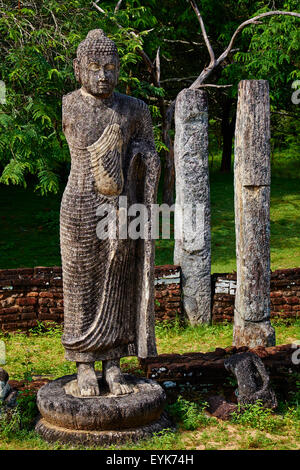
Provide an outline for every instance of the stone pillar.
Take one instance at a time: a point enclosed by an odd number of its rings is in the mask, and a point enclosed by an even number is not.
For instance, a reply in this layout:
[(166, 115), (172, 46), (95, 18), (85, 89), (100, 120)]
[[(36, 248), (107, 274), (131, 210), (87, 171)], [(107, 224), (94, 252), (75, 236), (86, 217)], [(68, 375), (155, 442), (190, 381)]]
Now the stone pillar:
[(275, 344), (275, 332), (270, 323), (270, 176), (270, 123), (269, 90), (268, 82), (263, 80), (244, 80), (239, 83), (239, 88), (235, 140), (234, 186), (235, 190), (235, 215), (237, 270), (237, 287), (235, 301), (234, 326), (234, 345), (238, 347), (246, 345), (252, 348), (259, 345), (270, 346)]
[[(208, 155), (208, 116), (207, 95), (204, 90), (183, 89), (179, 94), (176, 101), (175, 116), (175, 140), (174, 151), (176, 182), (175, 231), (179, 226), (178, 221), (180, 212), (183, 208), (183, 221), (179, 235), (175, 242), (174, 263), (181, 266), (182, 274), (183, 306), (184, 311), (192, 325), (211, 322), (211, 279), (210, 218), (210, 201)], [(190, 212), (193, 205), (194, 211)]]

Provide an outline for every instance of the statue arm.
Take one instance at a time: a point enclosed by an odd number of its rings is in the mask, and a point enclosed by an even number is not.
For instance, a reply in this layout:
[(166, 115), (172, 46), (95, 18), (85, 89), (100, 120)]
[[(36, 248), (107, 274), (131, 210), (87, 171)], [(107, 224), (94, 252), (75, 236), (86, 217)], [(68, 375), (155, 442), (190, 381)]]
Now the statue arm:
[(157, 189), (160, 173), (160, 159), (156, 151), (153, 132), (153, 124), (148, 106), (143, 101), (139, 101), (140, 112), (138, 114), (137, 132), (132, 145), (132, 155), (140, 154), (146, 168), (146, 179), (145, 204), (150, 204), (155, 202)]
[(137, 355), (141, 358), (157, 355), (155, 336), (154, 289), (154, 272), (155, 250), (154, 240), (151, 239), (151, 204), (156, 203), (157, 191), (160, 173), (160, 160), (155, 148), (151, 116), (147, 105), (139, 100), (140, 111), (137, 115), (137, 131), (132, 141), (131, 153), (134, 161), (142, 160), (144, 169), (143, 188), (143, 203), (148, 210), (148, 223), (147, 227), (148, 235), (145, 240), (139, 240), (139, 263), (137, 267), (138, 275), (137, 277), (139, 285), (137, 290), (139, 293), (139, 312), (137, 324), (138, 337), (137, 350)]

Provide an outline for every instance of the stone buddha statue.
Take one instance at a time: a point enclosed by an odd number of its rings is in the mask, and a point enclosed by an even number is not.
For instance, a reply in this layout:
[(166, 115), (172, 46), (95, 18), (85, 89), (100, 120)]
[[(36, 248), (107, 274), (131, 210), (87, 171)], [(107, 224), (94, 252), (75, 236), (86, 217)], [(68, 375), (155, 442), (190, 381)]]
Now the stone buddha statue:
[[(146, 239), (114, 238), (100, 239), (97, 235), (98, 209), (107, 204), (119, 210), (119, 196), (126, 196), (128, 205), (141, 202), (149, 209), (151, 204), (155, 203), (160, 169), (159, 158), (155, 150), (151, 118), (148, 107), (143, 101), (114, 91), (119, 75), (119, 59), (116, 45), (98, 28), (89, 32), (85, 40), (80, 43), (74, 63), (74, 71), (81, 88), (63, 97), (63, 130), (69, 146), (71, 157), (71, 170), (61, 203), (60, 222), (60, 236), (63, 276), (64, 302), (64, 332), (62, 340), (67, 360), (76, 361), (78, 390), (81, 396), (98, 396), (100, 392), (94, 365), (95, 361), (102, 361), (102, 377), (113, 395), (130, 394), (132, 387), (125, 380), (120, 370), (120, 357), (135, 355), (142, 358), (156, 355), (154, 324), (154, 243), (149, 235)], [(149, 234), (151, 229), (149, 212)]]

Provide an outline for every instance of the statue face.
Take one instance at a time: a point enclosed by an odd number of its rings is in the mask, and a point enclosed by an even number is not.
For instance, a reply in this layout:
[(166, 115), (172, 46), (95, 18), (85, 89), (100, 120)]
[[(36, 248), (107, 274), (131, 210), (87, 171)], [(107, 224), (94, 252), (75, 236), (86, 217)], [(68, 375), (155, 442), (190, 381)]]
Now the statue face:
[(79, 62), (76, 58), (74, 62), (74, 67), (77, 80), (81, 83), (82, 87), (89, 93), (100, 98), (108, 98), (112, 93), (118, 81), (119, 71), (119, 62), (118, 57), (111, 55), (112, 56), (97, 54), (93, 53), (85, 55)]

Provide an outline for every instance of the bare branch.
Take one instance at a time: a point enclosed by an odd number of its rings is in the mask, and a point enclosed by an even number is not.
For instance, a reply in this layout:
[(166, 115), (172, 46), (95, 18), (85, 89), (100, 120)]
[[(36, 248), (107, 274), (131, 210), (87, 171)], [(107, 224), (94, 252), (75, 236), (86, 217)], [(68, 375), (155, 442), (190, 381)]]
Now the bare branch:
[(119, 0), (116, 5), (115, 10), (114, 8), (114, 13), (117, 13), (119, 10), (121, 6), (123, 0)]
[(200, 24), (201, 29), (203, 37), (209, 53), (210, 57), (210, 65), (215, 63), (215, 55), (212, 47), (208, 38), (203, 20), (201, 14), (195, 1), (194, 0), (190, 0), (190, 3), (197, 17)]
[(96, 2), (92, 2), (93, 6), (99, 11), (106, 16), (107, 16), (106, 12), (102, 8), (97, 5), (98, 4), (100, 0), (96, 0)]
[(236, 38), (239, 33), (247, 26), (253, 24), (261, 24), (261, 22), (256, 21), (258, 20), (265, 17), (276, 15), (283, 15), (296, 17), (300, 18), (300, 13), (283, 11), (269, 11), (271, 12), (266, 12), (256, 16), (244, 22), (237, 28), (232, 37), (229, 43), (229, 44), (225, 50), (219, 57), (217, 60), (217, 65), (219, 65), (228, 55), (232, 48)]
[(210, 87), (217, 88), (226, 88), (234, 86), (232, 84), (224, 85), (208, 84), (200, 84), (198, 88)]
[(299, 117), (293, 114), (290, 114), (278, 111), (271, 111), (270, 114), (276, 114), (281, 115), (285, 117), (289, 117), (296, 118)]
[(173, 43), (177, 43), (191, 45), (191, 44), (199, 46), (203, 46), (203, 44), (201, 43), (196, 42), (192, 41), (180, 40), (175, 40), (163, 38), (163, 41), (166, 42)]
[(237, 28), (232, 37), (226, 49), (218, 58), (214, 63), (211, 62), (208, 67), (204, 68), (198, 77), (195, 81), (190, 87), (191, 89), (197, 88), (207, 79), (214, 69), (222, 63), (228, 56), (231, 51), (237, 36), (243, 29), (249, 25), (254, 24), (262, 24), (258, 20), (265, 17), (276, 15), (283, 15), (296, 17), (300, 18), (300, 13), (283, 11), (269, 11), (271, 12), (266, 12), (256, 16), (244, 22)]
[(158, 86), (160, 87), (160, 47), (158, 47), (155, 62), (155, 67), (156, 81)]
[(193, 80), (198, 77), (196, 76), (191, 76), (187, 77), (172, 78), (161, 80), (161, 83), (176, 82), (189, 81)]
[(47, 9), (50, 13), (53, 19), (55, 26), (55, 30), (58, 31), (59, 27), (58, 29), (58, 24), (55, 16), (52, 11), (52, 10), (47, 8)]

